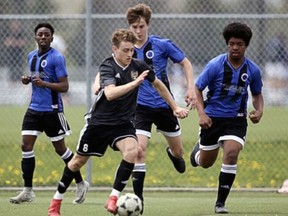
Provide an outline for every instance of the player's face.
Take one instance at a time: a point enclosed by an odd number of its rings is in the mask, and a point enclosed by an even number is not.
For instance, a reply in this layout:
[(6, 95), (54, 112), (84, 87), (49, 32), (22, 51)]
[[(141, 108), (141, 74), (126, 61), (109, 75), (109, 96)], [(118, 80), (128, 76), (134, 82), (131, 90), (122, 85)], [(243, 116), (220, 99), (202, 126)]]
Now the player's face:
[(239, 38), (236, 38), (232, 37), (228, 42), (228, 51), (229, 59), (233, 61), (238, 61), (243, 59), (246, 49), (246, 45), (244, 40)]
[(131, 63), (132, 58), (134, 51), (134, 44), (130, 42), (128, 42), (122, 41), (119, 46), (120, 47), (113, 46), (112, 48), (115, 55), (115, 57), (118, 63), (119, 64), (123, 67), (125, 67)]
[(53, 40), (53, 36), (50, 30), (51, 29), (49, 29), (45, 27), (41, 28), (39, 28), (36, 33), (35, 38), (37, 44), (39, 48), (39, 50), (44, 50), (44, 51), (50, 48), (50, 45)]
[(138, 42), (145, 42), (148, 36), (148, 31), (149, 27), (146, 22), (143, 18), (140, 18), (140, 20), (136, 22), (131, 24), (130, 26), (130, 30), (136, 35)]

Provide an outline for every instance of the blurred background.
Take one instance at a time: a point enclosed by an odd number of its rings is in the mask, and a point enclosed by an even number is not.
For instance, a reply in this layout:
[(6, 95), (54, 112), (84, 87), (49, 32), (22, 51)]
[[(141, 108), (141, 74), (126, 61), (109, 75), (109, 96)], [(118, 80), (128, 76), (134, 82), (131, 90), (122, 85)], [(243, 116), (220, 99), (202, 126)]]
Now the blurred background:
[[(34, 27), (40, 22), (50, 22), (55, 28), (54, 41), (52, 45), (66, 56), (70, 85), (69, 92), (64, 95), (66, 117), (73, 131), (72, 135), (66, 139), (67, 144), (74, 152), (78, 136), (84, 121), (83, 116), (90, 106), (94, 98), (91, 87), (99, 65), (103, 59), (111, 54), (110, 36), (115, 29), (129, 27), (124, 16), (127, 8), (141, 2), (148, 4), (153, 11), (149, 33), (173, 40), (185, 53), (192, 62), (196, 78), (208, 61), (217, 55), (226, 51), (226, 46), (222, 34), (223, 27), (233, 21), (245, 22), (252, 28), (253, 37), (247, 50), (246, 55), (260, 66), (264, 83), (265, 110), (263, 120), (259, 125), (251, 125), (249, 129), (247, 145), (241, 155), (239, 166), (239, 176), (235, 182), (235, 186), (244, 188), (259, 187), (278, 188), (288, 175), (288, 139), (287, 135), (288, 109), (288, 70), (287, 66), (288, 54), (287, 46), (288, 40), (288, 0), (282, 0), (176, 0), (156, 0), (151, 1), (117, 0), (0, 0), (0, 25), (1, 29), (0, 48), (0, 108), (1, 112), (0, 143), (0, 151), (3, 156), (0, 160), (0, 186), (22, 186), (20, 165), (21, 159), (21, 123), (31, 96), (31, 86), (21, 85), (21, 76), (29, 74), (27, 63), (27, 53), (37, 48), (34, 39)], [(190, 119), (183, 121), (183, 137), (186, 150), (185, 155), (189, 169), (184, 177), (176, 174), (165, 154), (163, 146), (156, 147), (158, 143), (166, 144), (163, 138), (154, 134), (151, 140), (151, 161), (156, 158), (158, 147), (164, 160), (152, 165), (154, 170), (147, 177), (146, 186), (213, 187), (217, 185), (219, 166), (209, 169), (208, 173), (201, 170), (193, 170), (188, 163), (190, 151), (193, 147), (198, 135), (198, 116), (194, 113)], [(61, 161), (54, 152), (49, 140), (43, 134), (35, 146), (37, 166), (35, 174), (35, 185), (53, 186), (62, 172)], [(95, 159), (84, 172), (91, 182), (98, 186), (111, 185), (113, 175), (101, 176), (101, 169), (116, 168), (118, 156), (112, 152), (112, 156), (102, 160)], [(180, 68), (170, 63), (168, 67), (173, 93), (177, 101), (182, 105), (185, 91), (185, 80)], [(163, 179), (158, 179), (156, 170), (162, 170), (165, 166), (163, 177), (174, 180), (166, 184)], [(196, 179), (205, 178), (205, 182)]]

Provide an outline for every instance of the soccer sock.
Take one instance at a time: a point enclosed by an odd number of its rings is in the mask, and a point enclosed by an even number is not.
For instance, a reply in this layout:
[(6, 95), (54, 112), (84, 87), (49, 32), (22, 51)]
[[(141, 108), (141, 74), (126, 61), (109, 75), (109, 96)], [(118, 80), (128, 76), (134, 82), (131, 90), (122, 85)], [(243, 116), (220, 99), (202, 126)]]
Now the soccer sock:
[(137, 163), (139, 164), (135, 164), (134, 167), (132, 175), (132, 180), (134, 193), (143, 201), (144, 200), (143, 195), (144, 181), (146, 173), (146, 167), (145, 163)]
[(131, 175), (132, 171), (134, 167), (134, 163), (130, 163), (124, 160), (122, 160), (116, 172), (113, 188), (121, 192), (125, 187)]
[(32, 188), (33, 182), (33, 176), (35, 168), (35, 158), (34, 151), (32, 151), (26, 152), (22, 151), (22, 160), (21, 162), (22, 176), (24, 180), (24, 187), (28, 187)]
[(71, 183), (74, 178), (75, 172), (71, 171), (67, 166), (65, 166), (62, 177), (58, 185), (58, 189), (57, 187), (58, 192), (62, 194), (66, 192), (67, 188), (69, 187)]
[[(73, 158), (74, 155), (72, 151), (71, 151), (68, 147), (66, 151), (61, 157), (65, 163), (67, 165), (69, 161)], [(74, 178), (76, 183), (79, 183), (83, 181), (83, 180), (80, 170), (76, 172), (75, 171)]]
[(216, 204), (221, 204), (225, 205), (225, 202), (229, 194), (235, 178), (237, 170), (237, 165), (228, 165), (222, 164), (221, 171), (219, 176), (219, 180), (218, 193)]

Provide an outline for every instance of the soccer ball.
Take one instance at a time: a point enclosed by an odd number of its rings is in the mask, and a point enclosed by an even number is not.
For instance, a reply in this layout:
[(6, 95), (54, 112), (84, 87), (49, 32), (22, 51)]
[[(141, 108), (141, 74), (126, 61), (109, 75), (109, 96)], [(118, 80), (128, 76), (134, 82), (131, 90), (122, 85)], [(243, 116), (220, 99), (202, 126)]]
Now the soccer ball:
[(142, 209), (142, 204), (140, 198), (136, 195), (132, 193), (127, 193), (124, 195), (120, 196), (116, 204), (118, 208), (118, 215), (121, 216), (138, 216), (140, 213)]

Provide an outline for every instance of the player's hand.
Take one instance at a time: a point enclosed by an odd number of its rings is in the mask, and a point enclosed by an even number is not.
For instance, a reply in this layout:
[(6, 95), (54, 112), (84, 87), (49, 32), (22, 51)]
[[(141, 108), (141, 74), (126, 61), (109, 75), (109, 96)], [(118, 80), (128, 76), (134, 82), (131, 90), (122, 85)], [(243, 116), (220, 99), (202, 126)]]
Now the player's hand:
[(190, 111), (184, 108), (178, 107), (177, 106), (176, 110), (173, 111), (174, 115), (179, 118), (182, 119), (188, 117), (189, 112)]
[(203, 129), (207, 129), (211, 127), (212, 125), (212, 120), (209, 116), (204, 113), (200, 115), (199, 116), (199, 126)]
[(187, 109), (188, 107), (191, 111), (191, 109), (195, 109), (197, 104), (197, 100), (194, 90), (193, 92), (193, 88), (188, 88), (186, 92), (185, 99)]
[(26, 85), (30, 83), (31, 81), (31, 77), (29, 76), (22, 76), (21, 80), (24, 85)]
[(143, 72), (132, 82), (135, 84), (135, 87), (139, 86), (145, 79), (146, 75), (147, 76), (149, 72), (149, 70), (147, 70)]
[(32, 83), (37, 86), (40, 87), (46, 87), (46, 82), (41, 79), (37, 76), (34, 76), (32, 80)]
[(260, 111), (254, 110), (249, 113), (249, 118), (251, 121), (251, 122), (255, 124), (260, 122), (260, 120), (262, 117), (263, 113)]

